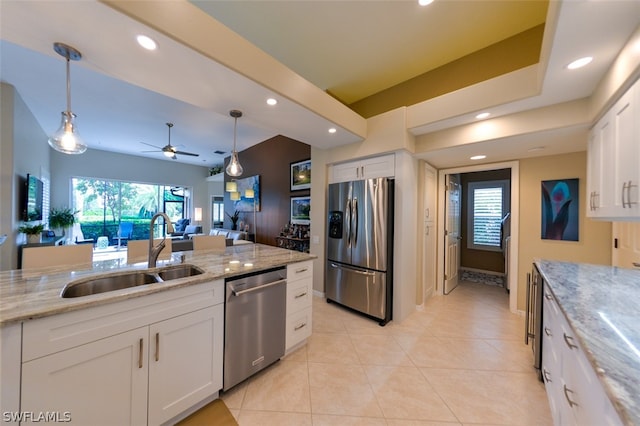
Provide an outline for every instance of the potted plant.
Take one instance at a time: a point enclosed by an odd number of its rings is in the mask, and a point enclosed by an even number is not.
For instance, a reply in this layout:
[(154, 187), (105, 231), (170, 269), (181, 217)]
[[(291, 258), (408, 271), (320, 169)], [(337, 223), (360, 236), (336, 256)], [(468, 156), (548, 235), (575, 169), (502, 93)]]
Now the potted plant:
[(27, 241), (29, 244), (38, 243), (41, 241), (41, 234), (44, 229), (44, 225), (40, 224), (33, 225), (25, 224), (19, 227), (18, 231), (27, 235)]
[(232, 222), (232, 230), (237, 230), (237, 223), (239, 219), (239, 211), (237, 210), (236, 209), (232, 215), (226, 212), (225, 213), (230, 219)]
[(49, 226), (52, 228), (57, 228), (62, 230), (60, 235), (66, 235), (65, 229), (71, 227), (76, 221), (75, 214), (77, 211), (73, 212), (70, 208), (64, 207), (66, 208), (52, 208), (50, 212), (49, 219)]

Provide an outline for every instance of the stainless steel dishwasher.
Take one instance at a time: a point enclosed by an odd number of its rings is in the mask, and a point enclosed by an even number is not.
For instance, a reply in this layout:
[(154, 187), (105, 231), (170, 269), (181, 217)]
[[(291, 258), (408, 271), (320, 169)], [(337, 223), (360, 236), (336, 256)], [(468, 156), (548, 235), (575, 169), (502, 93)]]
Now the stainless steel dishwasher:
[(232, 278), (226, 280), (225, 333), (223, 391), (225, 391), (278, 360), (284, 355), (285, 347), (286, 267), (269, 270)]

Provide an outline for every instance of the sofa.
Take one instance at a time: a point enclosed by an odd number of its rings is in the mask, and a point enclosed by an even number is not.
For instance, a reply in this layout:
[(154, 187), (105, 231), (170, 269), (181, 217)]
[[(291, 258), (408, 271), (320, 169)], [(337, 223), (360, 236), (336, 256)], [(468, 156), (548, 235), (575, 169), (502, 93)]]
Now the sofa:
[[(226, 239), (227, 246), (245, 243), (249, 243), (248, 238), (248, 232), (219, 228), (212, 228), (208, 235), (223, 235)], [(183, 238), (172, 238), (172, 252), (181, 251), (189, 251), (193, 250), (193, 242), (191, 238), (192, 235), (202, 233), (202, 228), (198, 227), (198, 232), (190, 232), (189, 225), (185, 230)]]
[(170, 235), (173, 237), (180, 236), (184, 236), (186, 227), (190, 224), (190, 219), (186, 218), (182, 218), (184, 219), (180, 219), (175, 223), (174, 227), (174, 231)]

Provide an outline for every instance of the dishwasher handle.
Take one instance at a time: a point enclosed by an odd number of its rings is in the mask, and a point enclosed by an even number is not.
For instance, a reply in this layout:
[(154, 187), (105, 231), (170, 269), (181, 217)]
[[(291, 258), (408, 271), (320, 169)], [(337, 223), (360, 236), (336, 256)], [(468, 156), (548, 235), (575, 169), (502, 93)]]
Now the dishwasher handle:
[(244, 294), (247, 294), (264, 289), (265, 288), (277, 285), (282, 283), (286, 283), (286, 279), (282, 279), (275, 281), (271, 282), (257, 286), (242, 290), (236, 290), (234, 286), (231, 286), (231, 290), (233, 295), (236, 296), (240, 296)]

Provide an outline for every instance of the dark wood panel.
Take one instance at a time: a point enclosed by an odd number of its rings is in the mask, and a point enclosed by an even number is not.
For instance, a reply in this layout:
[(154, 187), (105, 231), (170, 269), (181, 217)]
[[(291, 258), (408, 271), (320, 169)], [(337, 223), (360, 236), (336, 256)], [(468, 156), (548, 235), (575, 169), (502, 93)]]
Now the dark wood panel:
[[(240, 178), (260, 175), (261, 199), (261, 211), (256, 213), (257, 229), (256, 242), (269, 245), (276, 246), (275, 237), (279, 235), (281, 228), (290, 221), (290, 197), (310, 195), (309, 190), (297, 191), (290, 191), (290, 163), (311, 158), (311, 148), (307, 144), (279, 135), (254, 146), (239, 153), (239, 160), (244, 170), (243, 174)], [(253, 212), (241, 212), (240, 219), (249, 224), (253, 234)], [(233, 213), (233, 203), (229, 198), (229, 194), (225, 193), (224, 202), (225, 212)], [(232, 226), (231, 222), (225, 214), (224, 228), (228, 228)], [(225, 174), (225, 183), (231, 180), (229, 176)], [(225, 168), (231, 158), (227, 157), (225, 161)]]

